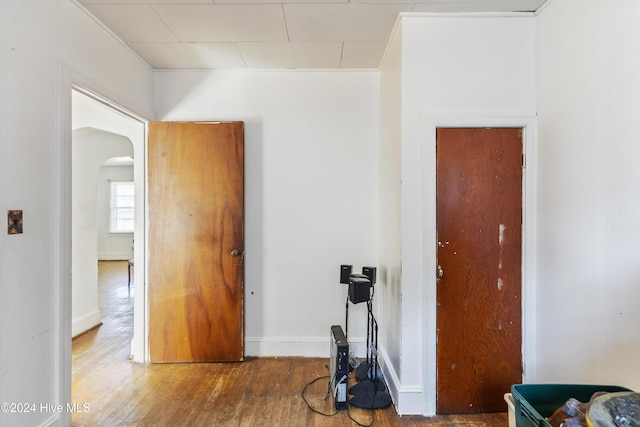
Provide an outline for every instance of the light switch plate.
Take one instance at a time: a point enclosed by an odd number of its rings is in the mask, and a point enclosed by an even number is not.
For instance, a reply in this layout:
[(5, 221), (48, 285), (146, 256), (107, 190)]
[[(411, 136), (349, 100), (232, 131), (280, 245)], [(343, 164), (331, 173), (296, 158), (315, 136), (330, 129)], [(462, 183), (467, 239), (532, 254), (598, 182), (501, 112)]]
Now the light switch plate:
[(23, 234), (23, 215), (22, 210), (8, 210), (8, 234)]

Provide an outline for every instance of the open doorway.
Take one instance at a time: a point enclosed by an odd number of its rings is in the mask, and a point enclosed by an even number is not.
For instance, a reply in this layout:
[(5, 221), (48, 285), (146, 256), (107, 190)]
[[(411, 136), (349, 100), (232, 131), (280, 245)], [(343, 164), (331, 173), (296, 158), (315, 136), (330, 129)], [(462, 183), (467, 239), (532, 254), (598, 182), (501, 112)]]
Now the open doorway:
[[(72, 336), (74, 337), (102, 323), (98, 287), (98, 260), (125, 260), (132, 259), (134, 255), (133, 246), (134, 233), (133, 212), (128, 212), (131, 220), (127, 227), (119, 230), (109, 225), (111, 203), (110, 198), (111, 182), (129, 182), (133, 184), (133, 146), (131, 140), (125, 136), (92, 127), (83, 127), (73, 130), (72, 147), (73, 166), (72, 171)], [(109, 166), (113, 158), (130, 158), (129, 166), (126, 162), (119, 166)], [(133, 196), (126, 201), (133, 211), (135, 207)]]
[[(142, 120), (79, 88), (71, 90), (72, 110), (72, 240), (71, 263), (72, 276), (71, 293), (71, 335), (76, 336), (101, 324), (103, 319), (99, 301), (99, 260), (113, 261), (121, 264), (124, 289), (133, 306), (133, 332), (126, 353), (134, 360), (144, 362), (146, 351), (145, 339), (144, 280), (144, 219), (145, 215), (144, 180), (145, 124)], [(132, 182), (135, 191), (134, 200), (135, 217), (132, 230), (114, 230), (103, 224), (110, 220), (111, 198), (111, 182)], [(131, 265), (142, 266), (138, 268), (129, 268), (129, 260)]]

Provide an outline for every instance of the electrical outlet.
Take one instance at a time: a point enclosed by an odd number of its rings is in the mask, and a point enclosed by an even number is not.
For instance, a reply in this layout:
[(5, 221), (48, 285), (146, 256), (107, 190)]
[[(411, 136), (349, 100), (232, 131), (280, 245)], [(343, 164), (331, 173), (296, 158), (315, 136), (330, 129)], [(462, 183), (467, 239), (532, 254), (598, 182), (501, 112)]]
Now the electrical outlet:
[(22, 210), (8, 210), (8, 234), (23, 234), (23, 215)]

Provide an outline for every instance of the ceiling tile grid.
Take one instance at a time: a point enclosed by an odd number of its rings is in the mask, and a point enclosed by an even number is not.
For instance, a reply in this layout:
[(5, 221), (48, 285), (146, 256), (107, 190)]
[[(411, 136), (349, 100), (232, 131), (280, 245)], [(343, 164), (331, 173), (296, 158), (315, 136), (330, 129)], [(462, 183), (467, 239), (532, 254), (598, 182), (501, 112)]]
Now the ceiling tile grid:
[(284, 0), (276, 3), (271, 0), (79, 0), (77, 1), (155, 69), (260, 68), (311, 68), (315, 69), (364, 68), (377, 68), (381, 60), (386, 44), (399, 13), (408, 12), (458, 13), (489, 12), (534, 12), (548, 0), (413, 0), (409, 2), (402, 0)]

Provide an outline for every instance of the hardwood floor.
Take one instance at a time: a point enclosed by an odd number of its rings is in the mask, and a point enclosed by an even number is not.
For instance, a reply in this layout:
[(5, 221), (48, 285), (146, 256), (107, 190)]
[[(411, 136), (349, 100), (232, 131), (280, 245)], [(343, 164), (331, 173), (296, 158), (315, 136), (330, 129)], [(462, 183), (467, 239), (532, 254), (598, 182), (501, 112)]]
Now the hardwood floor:
[[(393, 407), (373, 412), (356, 408), (329, 417), (318, 414), (310, 410), (302, 397), (303, 388), (314, 379), (328, 375), (328, 358), (247, 358), (245, 362), (233, 363), (164, 364), (138, 364), (129, 361), (133, 311), (133, 282), (130, 293), (127, 288), (127, 261), (105, 261), (99, 263), (100, 279), (100, 305), (103, 317), (103, 324), (73, 340), (72, 401), (79, 409), (72, 414), (72, 426), (301, 426), (347, 426), (366, 425), (381, 426), (508, 427), (507, 413), (432, 417), (398, 416)], [(305, 396), (311, 406), (323, 413), (335, 413), (330, 397), (326, 399), (328, 379), (323, 378), (308, 387)]]

